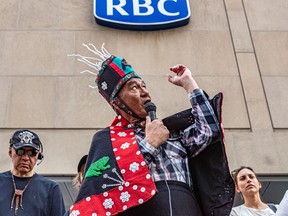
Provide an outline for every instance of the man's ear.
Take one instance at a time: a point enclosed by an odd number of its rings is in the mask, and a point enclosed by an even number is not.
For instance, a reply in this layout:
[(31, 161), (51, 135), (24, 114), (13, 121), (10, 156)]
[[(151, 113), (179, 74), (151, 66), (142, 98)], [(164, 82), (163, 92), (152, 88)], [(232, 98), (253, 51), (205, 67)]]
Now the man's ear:
[(262, 187), (262, 184), (258, 179), (259, 185), (259, 189), (263, 188)]
[(9, 157), (10, 156), (11, 159), (12, 157), (12, 147), (9, 147), (8, 152)]
[(239, 193), (241, 193), (238, 187), (239, 186), (235, 186), (236, 191)]

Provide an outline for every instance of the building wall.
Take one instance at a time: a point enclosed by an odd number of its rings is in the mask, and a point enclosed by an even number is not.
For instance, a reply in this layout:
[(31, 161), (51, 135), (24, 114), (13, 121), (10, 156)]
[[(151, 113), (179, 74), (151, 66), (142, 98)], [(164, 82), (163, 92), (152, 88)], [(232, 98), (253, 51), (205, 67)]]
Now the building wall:
[(288, 107), (288, 2), (284, 0), (210, 0), (190, 0), (191, 14), (190, 22), (187, 26), (168, 30), (140, 32), (114, 29), (96, 25), (92, 11), (93, 1), (89, 0), (10, 0), (1, 2), (0, 7), (0, 143), (0, 172), (9, 169), (11, 164), (8, 154), (8, 141), (14, 131), (19, 128), (29, 128), (38, 133), (44, 145), (45, 160), (37, 169), (38, 173), (61, 175), (75, 174), (78, 160), (88, 151), (93, 134), (98, 130), (110, 124), (115, 114), (96, 90), (87, 87), (94, 84), (95, 77), (79, 72), (89, 68), (66, 54), (79, 53), (88, 53), (82, 43), (91, 43), (100, 48), (103, 42), (110, 53), (124, 57), (144, 79), (157, 107), (157, 113), (160, 119), (189, 107), (187, 96), (183, 90), (169, 84), (166, 78), (169, 68), (175, 64), (182, 63), (189, 67), (198, 83), (211, 97), (218, 92), (224, 92), (223, 119), (225, 130), (226, 148), (231, 169), (244, 165), (252, 166), (256, 172), (267, 173), (287, 173)]

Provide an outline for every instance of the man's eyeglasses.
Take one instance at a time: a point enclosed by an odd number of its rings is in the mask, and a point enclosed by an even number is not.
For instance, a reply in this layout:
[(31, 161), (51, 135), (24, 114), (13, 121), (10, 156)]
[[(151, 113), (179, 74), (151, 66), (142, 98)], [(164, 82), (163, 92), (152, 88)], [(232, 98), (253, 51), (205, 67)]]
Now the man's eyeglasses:
[(38, 151), (34, 150), (26, 150), (22, 149), (19, 149), (15, 150), (16, 154), (20, 156), (24, 155), (25, 154), (26, 154), (30, 157), (35, 157), (37, 155)]

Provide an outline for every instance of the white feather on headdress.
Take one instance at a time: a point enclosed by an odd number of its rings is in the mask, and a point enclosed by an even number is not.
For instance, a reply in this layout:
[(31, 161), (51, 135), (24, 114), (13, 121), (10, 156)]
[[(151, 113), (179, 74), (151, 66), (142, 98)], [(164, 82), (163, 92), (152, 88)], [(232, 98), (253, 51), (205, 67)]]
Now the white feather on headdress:
[[(91, 57), (85, 56), (78, 54), (68, 54), (68, 56), (78, 57), (77, 58), (77, 60), (84, 63), (90, 67), (94, 69), (98, 72), (99, 72), (102, 67), (102, 63), (112, 55), (107, 51), (105, 47), (104, 48), (105, 43), (103, 43), (101, 47), (101, 51), (98, 50), (93, 44), (89, 43), (88, 45), (86, 44), (81, 44), (84, 46), (90, 51), (97, 56), (95, 57)], [(89, 73), (93, 75), (97, 76), (97, 73), (95, 73), (89, 70), (85, 70), (80, 72), (81, 73)], [(93, 86), (89, 85), (89, 87), (93, 88), (97, 88), (97, 86)]]

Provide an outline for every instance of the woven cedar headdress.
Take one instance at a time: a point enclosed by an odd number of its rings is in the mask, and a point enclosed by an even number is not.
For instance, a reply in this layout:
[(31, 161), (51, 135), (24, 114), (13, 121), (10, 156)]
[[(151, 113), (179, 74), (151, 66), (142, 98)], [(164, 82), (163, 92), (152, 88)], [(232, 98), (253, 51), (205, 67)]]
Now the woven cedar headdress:
[(110, 54), (104, 47), (105, 44), (102, 44), (101, 51), (100, 51), (92, 44), (83, 44), (87, 49), (93, 53), (97, 57), (89, 57), (78, 54), (73, 54), (68, 56), (76, 56), (78, 60), (86, 64), (96, 70), (99, 73), (94, 73), (88, 70), (83, 71), (80, 73), (88, 72), (92, 74), (97, 76), (95, 81), (97, 86), (100, 93), (107, 101), (110, 105), (115, 104), (121, 109), (130, 115), (139, 119), (141, 118), (135, 114), (118, 96), (118, 94), (121, 89), (128, 80), (132, 78), (140, 78), (133, 69), (126, 61), (124, 58), (114, 56)]

